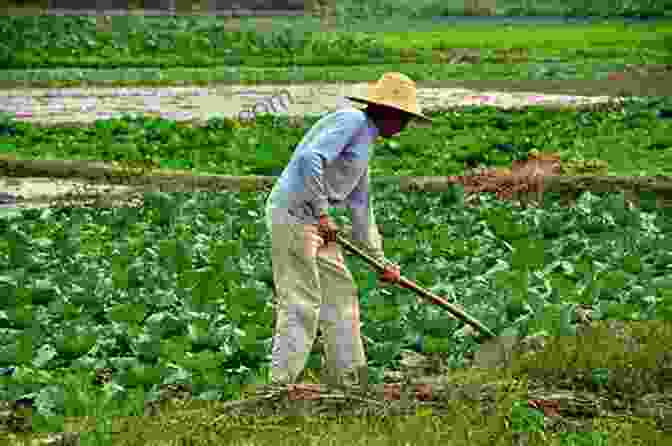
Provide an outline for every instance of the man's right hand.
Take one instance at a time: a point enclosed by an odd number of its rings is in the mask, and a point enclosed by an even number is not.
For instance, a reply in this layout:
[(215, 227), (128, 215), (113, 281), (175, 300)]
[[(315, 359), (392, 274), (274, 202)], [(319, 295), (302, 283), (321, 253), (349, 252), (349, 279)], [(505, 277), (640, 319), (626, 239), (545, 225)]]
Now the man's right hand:
[(334, 223), (328, 215), (324, 214), (319, 217), (318, 233), (325, 243), (334, 242), (337, 240), (336, 236), (339, 230), (338, 226)]

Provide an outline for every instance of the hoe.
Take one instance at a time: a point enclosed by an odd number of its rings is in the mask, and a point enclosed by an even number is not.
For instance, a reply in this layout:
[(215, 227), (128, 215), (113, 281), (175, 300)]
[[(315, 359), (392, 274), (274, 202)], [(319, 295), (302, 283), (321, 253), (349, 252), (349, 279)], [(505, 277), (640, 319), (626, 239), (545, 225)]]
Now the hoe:
[[(481, 334), (477, 338), (481, 345), (475, 356), (475, 364), (483, 367), (496, 366), (508, 357), (516, 341), (513, 337), (506, 339), (498, 337), (485, 325), (459, 308), (402, 276), (399, 283), (402, 288), (409, 289), (432, 303), (441, 307), (450, 312), (453, 317), (467, 324)], [(354, 242), (341, 233), (337, 233), (337, 240), (346, 250), (362, 259), (378, 271), (382, 273), (390, 262), (385, 259), (379, 259), (372, 256)]]

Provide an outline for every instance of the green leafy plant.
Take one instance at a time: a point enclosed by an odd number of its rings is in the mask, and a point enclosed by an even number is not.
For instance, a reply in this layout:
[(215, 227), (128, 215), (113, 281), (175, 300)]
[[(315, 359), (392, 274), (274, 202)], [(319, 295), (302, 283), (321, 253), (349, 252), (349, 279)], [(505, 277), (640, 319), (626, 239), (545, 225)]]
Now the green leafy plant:
[[(263, 279), (271, 269), (270, 260), (264, 253), (270, 240), (262, 217), (266, 193), (198, 193), (182, 194), (148, 193), (143, 209), (30, 209), (0, 218), (0, 278), (3, 294), (13, 298), (0, 302), (0, 359), (3, 367), (17, 365), (33, 373), (43, 373), (48, 384), (62, 383), (58, 369), (103, 364), (115, 368), (119, 389), (151, 389), (178, 373), (196, 386), (196, 398), (227, 394), (268, 367), (273, 329), (272, 290)], [(582, 196), (573, 210), (550, 203), (542, 209), (518, 209), (485, 199), (480, 208), (464, 207), (448, 194), (400, 193), (396, 185), (373, 189), (377, 216), (384, 233), (386, 255), (401, 265), (404, 275), (462, 305), (467, 312), (498, 333), (573, 335), (576, 324), (574, 316), (577, 300), (595, 309), (595, 317), (651, 320), (670, 310), (666, 290), (668, 250), (651, 249), (664, 241), (659, 228), (670, 226), (668, 213), (653, 213), (654, 219), (632, 218), (640, 211), (617, 206), (612, 197)], [(372, 380), (381, 379), (384, 370), (398, 363), (401, 352), (419, 335), (424, 338), (423, 350), (446, 356), (456, 368), (479, 344), (456, 334), (460, 325), (441, 309), (415, 299), (406, 289), (372, 287), (369, 268), (350, 255), (346, 260), (362, 291), (362, 331), (374, 343), (368, 347)], [(8, 378), (18, 396), (41, 390), (43, 384), (22, 388), (20, 376)], [(562, 221), (565, 227), (549, 236), (545, 224)], [(535, 423), (521, 407), (517, 426)], [(40, 276), (26, 281), (26, 260)], [(646, 276), (660, 277), (650, 292), (645, 286)], [(606, 234), (621, 233), (619, 250)], [(596, 216), (612, 222), (593, 227)], [(512, 232), (507, 228), (514, 223), (526, 230)], [(426, 215), (420, 222), (411, 215)], [(343, 215), (344, 224), (352, 223)]]
[[(670, 100), (663, 98), (651, 98), (647, 101), (624, 104), (624, 113), (562, 111), (550, 111), (532, 107), (522, 110), (498, 110), (490, 106), (428, 112), (437, 122), (431, 129), (410, 128), (397, 138), (376, 143), (372, 165), (372, 177), (395, 175), (428, 175), (427, 166), (432, 165), (432, 175), (458, 175), (464, 172), (465, 164), (509, 167), (514, 160), (526, 158), (530, 150), (560, 152), (565, 175), (630, 175), (648, 171), (650, 175), (665, 174), (669, 169), (663, 150), (652, 150), (668, 144), (671, 121), (657, 118), (654, 110), (664, 108)], [(244, 125), (232, 119), (213, 118), (203, 125), (178, 125), (176, 121), (131, 115), (109, 120), (99, 120), (92, 127), (78, 128), (57, 127), (41, 128), (9, 118), (0, 125), (0, 145), (12, 149), (4, 155), (21, 159), (43, 158), (117, 161), (124, 169), (139, 165), (227, 175), (277, 175), (289, 160), (294, 149), (316, 118), (310, 117), (295, 126), (273, 116), (261, 116), (252, 123)], [(475, 129), (480, 136), (474, 139)], [(624, 135), (614, 139), (613, 134)]]
[(529, 408), (526, 401), (516, 401), (512, 407), (511, 416), (511, 430), (514, 432), (543, 432), (544, 424), (544, 414), (537, 410)]

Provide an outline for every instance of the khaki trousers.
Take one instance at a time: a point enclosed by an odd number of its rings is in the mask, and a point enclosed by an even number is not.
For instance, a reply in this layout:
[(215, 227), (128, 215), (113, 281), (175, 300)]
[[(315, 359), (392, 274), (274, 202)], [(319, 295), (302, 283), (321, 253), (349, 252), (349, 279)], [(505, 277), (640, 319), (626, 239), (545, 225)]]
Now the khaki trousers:
[(357, 288), (352, 275), (345, 264), (343, 254), (337, 242), (325, 245), (317, 233), (317, 226), (292, 223), (283, 209), (273, 208), (267, 203), (266, 210), (266, 223), (271, 235), (271, 249), (273, 273), (276, 290), (276, 323), (273, 342), (271, 374), (271, 381), (275, 384), (294, 384), (304, 368), (320, 327), (324, 339), (324, 374), (330, 384), (343, 385), (364, 384), (357, 382), (358, 373), (366, 368), (365, 352), (360, 332), (359, 306)]
[(334, 14), (336, 8), (336, 4), (335, 0), (310, 0), (305, 3), (305, 12), (310, 15), (318, 16), (322, 18), (327, 18)]

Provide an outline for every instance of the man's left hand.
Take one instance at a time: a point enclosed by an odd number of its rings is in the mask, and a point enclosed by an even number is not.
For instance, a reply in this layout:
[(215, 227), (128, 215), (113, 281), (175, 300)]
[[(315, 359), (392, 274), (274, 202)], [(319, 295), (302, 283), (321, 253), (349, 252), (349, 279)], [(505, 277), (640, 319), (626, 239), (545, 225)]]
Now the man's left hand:
[(337, 241), (337, 236), (339, 229), (338, 227), (328, 215), (324, 214), (319, 217), (318, 234), (321, 236), (325, 243), (328, 243)]
[(380, 276), (380, 280), (385, 283), (390, 283), (395, 284), (399, 282), (401, 277), (400, 270), (399, 266), (395, 265), (388, 265)]

